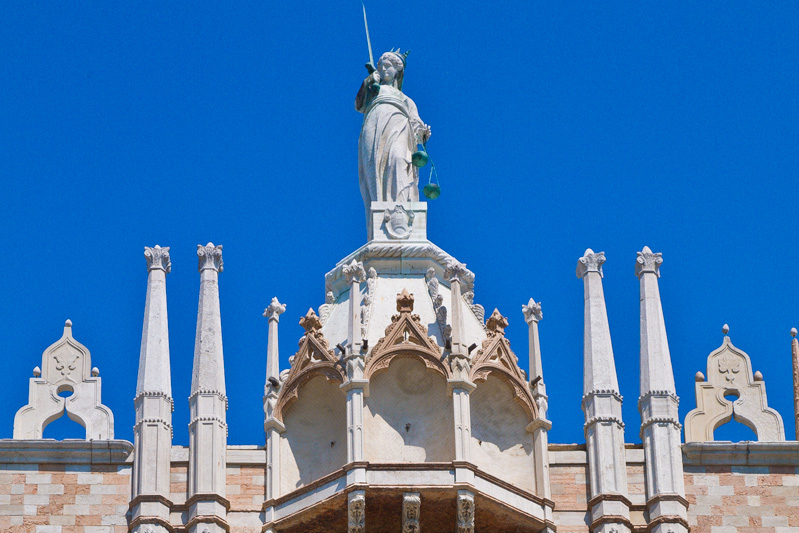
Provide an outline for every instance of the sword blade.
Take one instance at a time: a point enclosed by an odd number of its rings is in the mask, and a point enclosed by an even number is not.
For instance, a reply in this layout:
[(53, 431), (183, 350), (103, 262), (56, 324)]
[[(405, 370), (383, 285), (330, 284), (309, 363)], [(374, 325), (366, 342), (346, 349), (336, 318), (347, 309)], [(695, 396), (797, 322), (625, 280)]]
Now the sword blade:
[(364, 3), (362, 1), (363, 14), (367, 41), (369, 54), (369, 59), (370, 63), (374, 68), (374, 63), (372, 49), (371, 45), (369, 32), (366, 12)]

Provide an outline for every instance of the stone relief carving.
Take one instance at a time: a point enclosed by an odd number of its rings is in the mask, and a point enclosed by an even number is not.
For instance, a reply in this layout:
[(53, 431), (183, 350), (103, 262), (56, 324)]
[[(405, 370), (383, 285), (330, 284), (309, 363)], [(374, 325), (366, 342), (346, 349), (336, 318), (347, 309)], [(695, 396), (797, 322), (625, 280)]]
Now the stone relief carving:
[(392, 238), (400, 240), (408, 239), (412, 232), (412, 224), (416, 214), (412, 211), (408, 210), (400, 203), (395, 206), (385, 211), (384, 222), (386, 233)]
[(331, 291), (327, 291), (326, 294), (325, 303), (319, 307), (318, 312), (320, 319), (323, 325), (325, 324), (331, 313), (333, 308), (336, 301), (335, 294)]
[(462, 297), (479, 321), (484, 324), (485, 318), (485, 309), (482, 305), (474, 303), (474, 291), (466, 291)]
[(366, 281), (367, 285), (367, 292), (363, 299), (361, 309), (361, 334), (364, 339), (367, 335), (368, 327), (371, 314), (376, 293), (377, 273), (374, 268), (370, 267), (367, 273)]
[[(722, 346), (710, 354), (707, 361), (707, 380), (701, 373), (697, 373), (695, 387), (697, 407), (685, 416), (685, 442), (714, 441), (713, 431), (723, 424), (733, 419), (750, 427), (756, 434), (759, 441), (785, 441), (783, 420), (777, 411), (768, 407), (765, 384), (758, 372), (754, 373), (749, 355), (733, 346), (729, 337), (725, 335)], [(734, 395), (734, 400), (727, 399)], [(725, 324), (725, 334), (728, 329)]]
[[(101, 379), (98, 371), (93, 372), (90, 351), (72, 337), (72, 322), (67, 319), (62, 337), (44, 351), (42, 358), (42, 369), (41, 374), (30, 379), (29, 404), (23, 407), (15, 414), (13, 439), (41, 439), (45, 427), (51, 422), (66, 414), (86, 428), (86, 440), (100, 440), (113, 439), (114, 434), (112, 410), (101, 403)], [(65, 393), (72, 393), (66, 397), (61, 397)]]
[(402, 533), (420, 533), (420, 507), (421, 501), (419, 493), (403, 493), (403, 507), (402, 511), (403, 515), (403, 520)]
[(365, 533), (365, 494), (362, 490), (349, 493), (348, 498), (348, 533)]
[(457, 529), (458, 533), (474, 533), (474, 528), (475, 508), (474, 497), (470, 492), (459, 490), (457, 497)]

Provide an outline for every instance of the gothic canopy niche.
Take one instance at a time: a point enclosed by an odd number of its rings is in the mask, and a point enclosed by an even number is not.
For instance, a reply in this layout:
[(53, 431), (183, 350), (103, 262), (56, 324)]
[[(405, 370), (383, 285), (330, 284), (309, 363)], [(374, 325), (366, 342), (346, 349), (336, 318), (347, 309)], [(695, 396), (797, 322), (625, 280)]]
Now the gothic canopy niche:
[(514, 398), (524, 409), (532, 423), (538, 416), (538, 409), (529, 389), (525, 375), (518, 365), (518, 359), (510, 347), (510, 342), (506, 339), (504, 329), (508, 326), (508, 321), (496, 308), (486, 323), (487, 337), (481, 348), (472, 358), (469, 379), (476, 383), (485, 381), (491, 372), (502, 378), (511, 390)]
[(370, 379), (373, 374), (388, 368), (394, 357), (401, 356), (418, 357), (424, 363), (428, 370), (439, 372), (445, 380), (451, 377), (450, 369), (442, 361), (441, 349), (432, 337), (428, 336), (427, 328), (421, 324), (420, 316), (412, 313), (414, 305), (414, 295), (403, 289), (402, 293), (397, 295), (397, 309), (399, 313), (392, 316), (391, 323), (385, 330), (385, 336), (379, 340), (371, 353), (364, 370), (364, 379)]
[(72, 337), (72, 322), (67, 319), (62, 337), (44, 351), (42, 359), (42, 369), (34, 368), (34, 377), (30, 379), (29, 403), (21, 408), (15, 416), (13, 435), (13, 439), (41, 439), (46, 426), (66, 413), (70, 418), (86, 428), (86, 440), (105, 440), (114, 438), (113, 412), (101, 402), (101, 380), (98, 370), (91, 365), (91, 356), (89, 350)]
[[(768, 406), (764, 381), (759, 373), (754, 374), (749, 356), (732, 344), (729, 337), (725, 336), (722, 346), (710, 354), (707, 361), (707, 381), (699, 371), (696, 377), (696, 394), (697, 408), (687, 414), (685, 420), (685, 442), (714, 441), (714, 430), (732, 419), (744, 424), (755, 432), (759, 441), (785, 441), (783, 421), (779, 413)], [(725, 324), (724, 332), (728, 332)]]
[(281, 422), (286, 409), (298, 396), (300, 387), (306, 382), (317, 375), (323, 375), (329, 380), (336, 380), (343, 384), (346, 374), (341, 363), (333, 350), (329, 348), (328, 343), (321, 331), (322, 324), (319, 318), (312, 309), (309, 309), (305, 316), (300, 319), (300, 325), (305, 329), (306, 333), (300, 340), (298, 352), (291, 358), (291, 368), (287, 377), (281, 387), (275, 410), (275, 418)]

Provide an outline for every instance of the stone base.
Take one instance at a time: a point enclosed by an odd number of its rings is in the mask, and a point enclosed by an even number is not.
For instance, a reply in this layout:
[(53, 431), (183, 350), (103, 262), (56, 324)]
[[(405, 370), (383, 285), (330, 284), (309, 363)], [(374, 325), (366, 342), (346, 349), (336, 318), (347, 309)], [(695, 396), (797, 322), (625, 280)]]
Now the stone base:
[(424, 241), (428, 238), (426, 234), (427, 218), (427, 202), (405, 202), (401, 203), (387, 202), (371, 202), (369, 225), (367, 229), (369, 241), (385, 242), (390, 241)]

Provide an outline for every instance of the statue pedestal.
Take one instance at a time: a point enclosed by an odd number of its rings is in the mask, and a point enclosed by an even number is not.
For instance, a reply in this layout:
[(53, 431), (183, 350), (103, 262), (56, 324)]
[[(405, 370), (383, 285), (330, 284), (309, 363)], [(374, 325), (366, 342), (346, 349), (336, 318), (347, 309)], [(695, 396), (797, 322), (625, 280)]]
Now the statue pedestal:
[(390, 202), (372, 202), (370, 209), (370, 218), (367, 230), (369, 241), (385, 242), (394, 241), (426, 241), (427, 211), (427, 202), (404, 202), (400, 203)]

